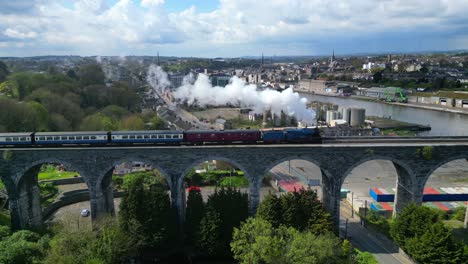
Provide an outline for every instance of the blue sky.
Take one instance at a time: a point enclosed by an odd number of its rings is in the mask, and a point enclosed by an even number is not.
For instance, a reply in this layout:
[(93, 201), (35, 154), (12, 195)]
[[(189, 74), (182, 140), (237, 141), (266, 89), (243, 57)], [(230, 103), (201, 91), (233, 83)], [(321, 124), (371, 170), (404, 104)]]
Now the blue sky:
[(0, 56), (69, 55), (154, 55), (159, 51), (160, 55), (215, 57), (232, 57), (263, 54), (268, 55), (327, 55), (334, 49), (337, 54), (389, 52), (414, 52), (418, 51), (468, 49), (468, 17), (464, 14), (468, 7), (468, 1), (462, 0), (348, 0), (344, 1), (326, 0), (146, 0), (17, 0), (13, 1), (0, 1)]

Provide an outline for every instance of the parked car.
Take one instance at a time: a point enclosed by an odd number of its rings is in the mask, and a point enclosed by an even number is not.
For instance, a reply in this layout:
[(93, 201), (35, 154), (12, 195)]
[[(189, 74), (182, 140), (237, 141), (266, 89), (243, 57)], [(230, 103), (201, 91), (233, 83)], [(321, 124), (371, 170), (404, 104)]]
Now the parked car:
[(87, 209), (83, 209), (80, 214), (82, 217), (88, 217), (90, 215), (90, 211)]

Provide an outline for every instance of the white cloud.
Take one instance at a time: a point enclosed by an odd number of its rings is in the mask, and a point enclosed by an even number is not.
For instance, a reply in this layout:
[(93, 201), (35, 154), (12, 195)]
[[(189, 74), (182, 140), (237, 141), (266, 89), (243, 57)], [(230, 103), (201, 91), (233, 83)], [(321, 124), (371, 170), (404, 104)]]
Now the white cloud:
[(227, 53), (227, 49), (236, 48), (230, 52), (251, 52), (251, 47), (267, 46), (273, 43), (283, 43), (284, 47), (279, 48), (278, 52), (290, 53), (290, 49), (301, 47), (297, 52), (311, 50), (306, 47), (318, 41), (334, 38), (350, 39), (390, 32), (413, 32), (426, 31), (437, 37), (442, 33), (453, 32), (462, 32), (466, 34), (468, 19), (464, 13), (468, 8), (468, 1), (446, 0), (350, 0), (346, 1), (324, 0), (276, 0), (262, 1), (240, 0), (220, 0), (218, 8), (210, 12), (199, 12), (195, 5), (180, 12), (168, 13), (164, 8), (171, 2), (162, 0), (119, 0), (111, 5), (105, 0), (77, 0), (71, 9), (63, 6), (62, 0), (40, 0), (28, 1), (18, 0), (14, 2), (6, 1), (1, 2), (0, 31), (4, 36), (13, 39), (27, 39), (49, 51), (53, 48), (86, 54), (130, 54), (134, 51), (149, 52), (159, 49), (173, 51), (175, 56), (179, 50), (196, 56), (203, 50), (214, 53), (220, 51)]
[(141, 2), (141, 6), (149, 8), (152, 7), (158, 6), (164, 4), (164, 0), (142, 0)]
[(37, 37), (37, 33), (33, 31), (25, 32), (21, 32), (15, 29), (9, 28), (8, 28), (4, 31), (4, 35), (5, 35), (12, 38), (19, 39), (26, 39), (35, 38)]

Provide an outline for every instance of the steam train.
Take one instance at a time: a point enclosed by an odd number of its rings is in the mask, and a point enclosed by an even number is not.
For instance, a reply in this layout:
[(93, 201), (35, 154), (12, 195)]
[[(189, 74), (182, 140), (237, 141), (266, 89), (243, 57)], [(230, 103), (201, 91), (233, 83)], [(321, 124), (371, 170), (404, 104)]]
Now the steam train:
[(55, 146), (78, 145), (104, 145), (108, 146), (117, 145), (131, 145), (135, 144), (146, 145), (193, 145), (216, 144), (270, 144), (293, 143), (309, 143), (320, 144), (322, 140), (318, 128), (287, 128), (280, 130), (232, 130), (210, 131), (199, 131), (195, 130), (183, 131), (172, 130), (164, 131), (112, 131), (108, 132), (104, 131), (82, 132), (44, 132), (22, 133), (0, 133), (0, 147), (15, 146)]

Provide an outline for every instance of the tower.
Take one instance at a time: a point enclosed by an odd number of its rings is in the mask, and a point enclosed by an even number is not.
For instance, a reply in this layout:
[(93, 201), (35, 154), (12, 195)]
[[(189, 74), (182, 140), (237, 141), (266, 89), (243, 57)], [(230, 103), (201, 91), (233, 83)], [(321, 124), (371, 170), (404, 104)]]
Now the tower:
[(330, 59), (331, 64), (332, 62), (336, 60), (335, 59), (334, 48), (332, 54), (332, 55)]
[(157, 65), (160, 66), (159, 52), (157, 52)]
[(263, 68), (264, 62), (264, 55), (262, 51), (261, 67), (262, 66)]

